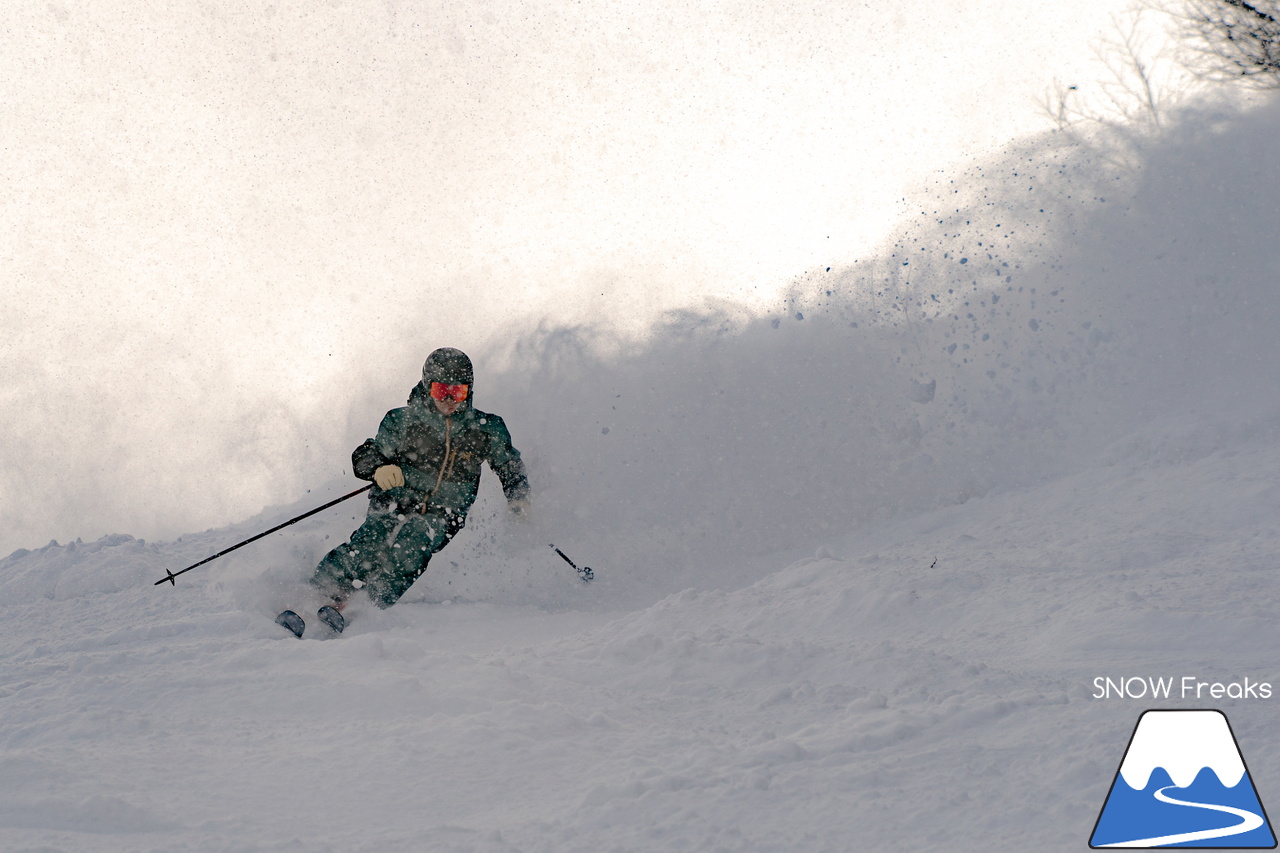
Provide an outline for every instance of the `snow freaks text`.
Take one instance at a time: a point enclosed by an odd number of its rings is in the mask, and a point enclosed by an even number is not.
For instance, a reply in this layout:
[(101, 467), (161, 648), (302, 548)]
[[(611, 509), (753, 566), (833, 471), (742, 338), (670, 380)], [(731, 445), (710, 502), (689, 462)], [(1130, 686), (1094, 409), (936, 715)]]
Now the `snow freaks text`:
[(1195, 676), (1168, 677), (1135, 676), (1115, 678), (1099, 676), (1093, 680), (1093, 699), (1182, 699), (1193, 700), (1216, 699), (1271, 699), (1273, 690), (1271, 683), (1254, 681), (1247, 677), (1240, 681), (1223, 682), (1203, 680)]

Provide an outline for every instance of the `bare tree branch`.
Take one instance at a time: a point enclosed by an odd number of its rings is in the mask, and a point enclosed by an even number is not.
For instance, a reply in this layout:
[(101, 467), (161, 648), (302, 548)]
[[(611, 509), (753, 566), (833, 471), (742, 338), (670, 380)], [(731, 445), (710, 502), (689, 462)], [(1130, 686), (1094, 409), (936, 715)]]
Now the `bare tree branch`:
[(1060, 82), (1040, 100), (1040, 107), (1069, 142), (1090, 146), (1101, 158), (1125, 168), (1135, 162), (1134, 156), (1149, 138), (1162, 133), (1167, 121), (1167, 114), (1187, 93), (1188, 75), (1162, 50), (1153, 50), (1149, 43), (1154, 31), (1139, 8), (1124, 17), (1113, 18), (1113, 34), (1099, 42), (1095, 50), (1107, 75), (1086, 93), (1076, 86), (1065, 86)]
[(1184, 35), (1197, 45), (1196, 49), (1205, 62), (1204, 75), (1210, 79), (1239, 81), (1256, 88), (1280, 88), (1280, 0), (1186, 0), (1184, 11), (1173, 13), (1181, 20)]

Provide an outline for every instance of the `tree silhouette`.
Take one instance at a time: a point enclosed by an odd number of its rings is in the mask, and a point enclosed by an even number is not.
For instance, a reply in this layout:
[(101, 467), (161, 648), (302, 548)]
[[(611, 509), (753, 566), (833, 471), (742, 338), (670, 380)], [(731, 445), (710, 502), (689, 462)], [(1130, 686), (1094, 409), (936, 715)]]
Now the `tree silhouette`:
[(1280, 88), (1280, 0), (1188, 0), (1184, 11), (1179, 14), (1185, 31), (1205, 61), (1203, 73), (1212, 79), (1240, 81), (1257, 88)]

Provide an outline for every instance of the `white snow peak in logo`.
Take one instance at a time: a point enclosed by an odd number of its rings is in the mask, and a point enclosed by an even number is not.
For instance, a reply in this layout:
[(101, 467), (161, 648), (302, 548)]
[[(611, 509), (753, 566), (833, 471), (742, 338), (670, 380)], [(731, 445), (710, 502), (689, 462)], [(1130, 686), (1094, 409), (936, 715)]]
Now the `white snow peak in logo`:
[(1147, 710), (1140, 717), (1091, 837), (1090, 848), (1146, 848), (1177, 847), (1252, 849), (1275, 849), (1277, 842), (1225, 715), (1215, 710)]

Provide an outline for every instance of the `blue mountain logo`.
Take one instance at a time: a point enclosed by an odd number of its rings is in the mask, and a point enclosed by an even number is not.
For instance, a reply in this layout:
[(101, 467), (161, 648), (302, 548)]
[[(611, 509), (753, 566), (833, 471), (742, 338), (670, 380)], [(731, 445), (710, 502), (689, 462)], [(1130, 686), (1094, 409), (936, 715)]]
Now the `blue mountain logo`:
[(1090, 848), (1202, 848), (1273, 849), (1277, 842), (1225, 714), (1215, 710), (1147, 710), (1140, 717), (1091, 836)]

